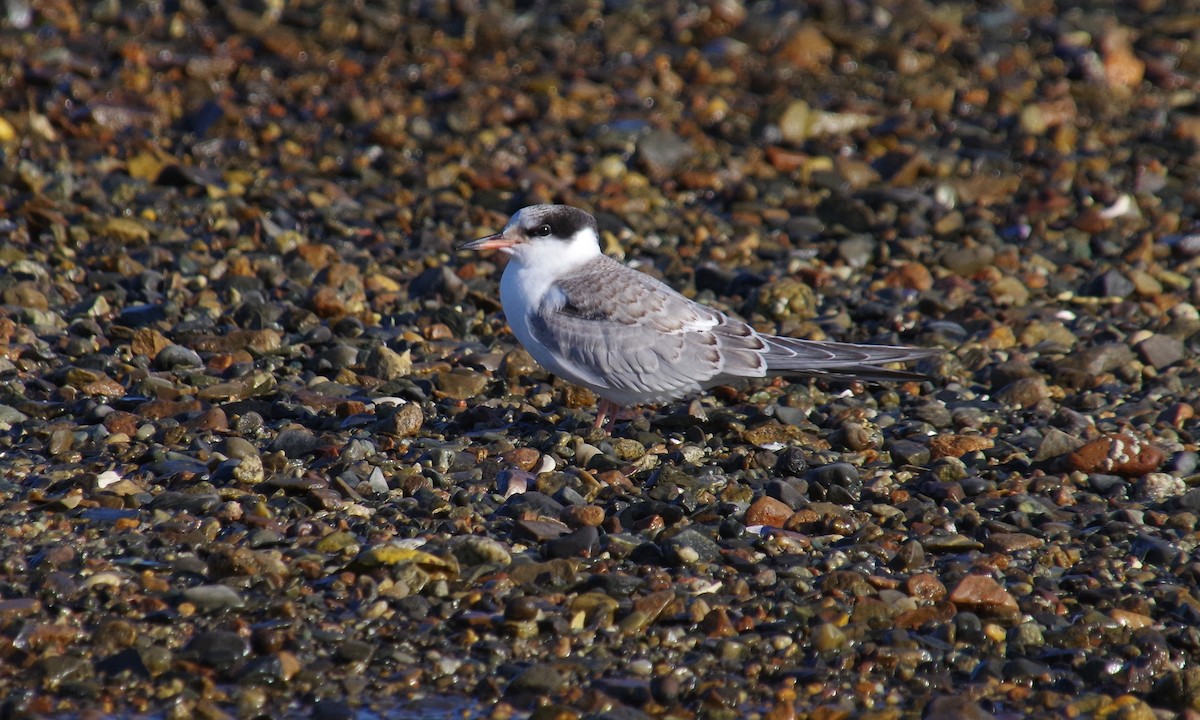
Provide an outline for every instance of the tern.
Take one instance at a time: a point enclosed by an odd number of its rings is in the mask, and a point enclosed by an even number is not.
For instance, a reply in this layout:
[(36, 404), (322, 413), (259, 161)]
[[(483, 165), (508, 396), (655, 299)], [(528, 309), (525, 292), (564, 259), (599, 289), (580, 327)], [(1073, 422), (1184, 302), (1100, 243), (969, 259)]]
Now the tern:
[(588, 213), (572, 206), (544, 204), (525, 207), (514, 214), (500, 232), (461, 244), (460, 249), (479, 250), (497, 249), (511, 256), (500, 281), (501, 304), (511, 331), (534, 359), (553, 374), (591, 390), (600, 400), (594, 427), (603, 428), (607, 416), (622, 407), (671, 401), (740, 379), (781, 375), (829, 377), (844, 380), (885, 381), (925, 379), (918, 373), (884, 367), (893, 363), (905, 363), (940, 354), (936, 349), (805, 340), (758, 332), (745, 322), (687, 298), (667, 285), (601, 253), (596, 220)]

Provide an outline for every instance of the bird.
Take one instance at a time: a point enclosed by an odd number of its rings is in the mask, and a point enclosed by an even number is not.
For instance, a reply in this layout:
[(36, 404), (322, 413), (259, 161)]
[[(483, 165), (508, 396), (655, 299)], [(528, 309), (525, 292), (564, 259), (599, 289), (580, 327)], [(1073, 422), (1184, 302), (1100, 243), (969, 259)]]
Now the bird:
[(807, 340), (759, 332), (744, 321), (687, 298), (664, 283), (602, 253), (596, 219), (588, 212), (570, 205), (538, 204), (517, 210), (500, 232), (459, 244), (460, 250), (499, 250), (511, 256), (500, 280), (500, 300), (506, 320), (517, 340), (539, 364), (557, 376), (591, 390), (599, 399), (594, 428), (604, 428), (606, 418), (624, 407), (673, 401), (739, 379), (786, 375), (878, 382), (926, 379), (918, 373), (884, 367), (893, 363), (907, 363), (940, 354), (938, 349)]

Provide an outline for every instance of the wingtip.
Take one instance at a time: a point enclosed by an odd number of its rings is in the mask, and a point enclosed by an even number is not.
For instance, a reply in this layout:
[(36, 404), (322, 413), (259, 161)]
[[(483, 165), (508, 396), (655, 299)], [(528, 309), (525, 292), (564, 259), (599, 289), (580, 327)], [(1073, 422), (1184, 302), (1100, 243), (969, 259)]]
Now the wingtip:
[(851, 381), (855, 380), (871, 382), (923, 381), (929, 379), (927, 375), (907, 369), (891, 369), (886, 365), (912, 363), (944, 354), (944, 349), (907, 346), (853, 344), (822, 341), (811, 341), (773, 336), (767, 342), (780, 353), (769, 355), (770, 374), (808, 376)]

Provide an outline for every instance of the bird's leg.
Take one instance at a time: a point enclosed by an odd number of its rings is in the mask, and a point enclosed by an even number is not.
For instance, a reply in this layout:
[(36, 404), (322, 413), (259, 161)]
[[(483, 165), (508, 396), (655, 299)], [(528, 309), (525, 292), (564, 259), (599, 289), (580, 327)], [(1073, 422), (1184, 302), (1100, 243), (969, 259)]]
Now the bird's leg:
[(604, 429), (606, 420), (611, 425), (620, 420), (632, 420), (637, 419), (641, 415), (637, 407), (626, 407), (611, 401), (600, 399), (597, 405), (597, 416), (593, 427), (599, 429)]
[(616, 413), (619, 409), (618, 405), (606, 399), (600, 399), (597, 408), (597, 413), (595, 422), (593, 427), (597, 429), (603, 428), (606, 418), (610, 412)]

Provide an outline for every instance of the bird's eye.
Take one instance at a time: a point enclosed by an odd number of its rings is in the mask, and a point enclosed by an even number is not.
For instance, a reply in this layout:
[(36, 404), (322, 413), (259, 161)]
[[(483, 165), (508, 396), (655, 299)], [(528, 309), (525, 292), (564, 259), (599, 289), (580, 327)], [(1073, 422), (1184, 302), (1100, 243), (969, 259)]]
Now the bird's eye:
[(540, 237), (546, 237), (550, 236), (552, 232), (551, 228), (547, 223), (538, 227), (534, 232), (534, 234)]

